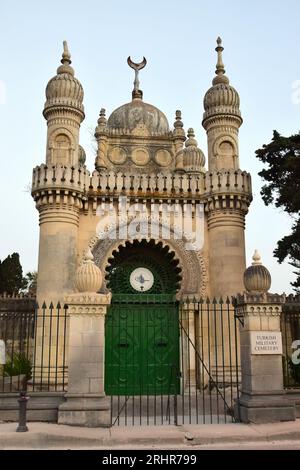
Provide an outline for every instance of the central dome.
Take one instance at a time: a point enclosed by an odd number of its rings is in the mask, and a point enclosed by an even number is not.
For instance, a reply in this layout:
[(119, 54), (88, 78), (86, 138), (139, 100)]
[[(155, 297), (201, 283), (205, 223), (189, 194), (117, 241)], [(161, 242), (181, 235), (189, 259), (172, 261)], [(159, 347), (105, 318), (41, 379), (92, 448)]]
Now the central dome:
[(112, 112), (108, 120), (107, 124), (109, 128), (125, 129), (132, 130), (139, 127), (144, 127), (152, 134), (167, 134), (169, 131), (169, 123), (164, 113), (154, 106), (144, 102), (140, 99), (133, 99), (132, 101), (121, 106)]

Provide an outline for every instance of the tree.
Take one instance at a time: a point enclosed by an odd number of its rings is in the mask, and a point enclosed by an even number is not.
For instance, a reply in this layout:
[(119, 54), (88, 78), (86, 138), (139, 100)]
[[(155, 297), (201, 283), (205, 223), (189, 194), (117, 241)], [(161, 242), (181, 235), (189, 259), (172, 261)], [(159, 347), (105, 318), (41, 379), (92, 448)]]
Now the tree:
[(0, 263), (0, 294), (5, 292), (10, 295), (15, 293), (19, 293), (26, 285), (24, 281), (22, 267), (20, 263), (19, 255), (18, 253), (14, 253), (10, 255)]
[(273, 137), (272, 141), (256, 151), (257, 158), (268, 167), (263, 169), (259, 174), (266, 182), (261, 191), (262, 199), (267, 206), (274, 203), (276, 207), (281, 208), (290, 215), (294, 222), (290, 233), (277, 242), (277, 247), (274, 251), (274, 255), (281, 264), (286, 258), (290, 259), (289, 264), (296, 268), (295, 275), (297, 276), (296, 281), (291, 284), (297, 292), (300, 292), (300, 133), (286, 137), (281, 136), (277, 131), (273, 131)]
[(26, 288), (25, 289), (26, 293), (34, 295), (36, 294), (37, 284), (37, 272), (35, 271), (31, 272), (28, 272), (25, 277), (24, 280), (26, 284)]

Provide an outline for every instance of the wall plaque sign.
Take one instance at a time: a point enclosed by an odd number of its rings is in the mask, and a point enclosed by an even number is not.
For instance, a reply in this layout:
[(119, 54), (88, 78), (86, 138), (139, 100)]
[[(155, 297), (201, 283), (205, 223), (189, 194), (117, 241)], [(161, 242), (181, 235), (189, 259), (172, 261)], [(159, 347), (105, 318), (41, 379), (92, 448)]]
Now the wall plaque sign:
[(281, 332), (263, 331), (256, 331), (251, 333), (251, 354), (263, 355), (270, 354), (282, 354), (282, 336)]

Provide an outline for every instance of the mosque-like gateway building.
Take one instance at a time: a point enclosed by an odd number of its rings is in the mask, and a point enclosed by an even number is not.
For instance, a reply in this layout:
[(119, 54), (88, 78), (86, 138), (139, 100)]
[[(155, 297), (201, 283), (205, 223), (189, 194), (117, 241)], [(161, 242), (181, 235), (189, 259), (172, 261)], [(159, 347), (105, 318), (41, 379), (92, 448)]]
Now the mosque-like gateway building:
[[(112, 295), (109, 313), (117, 321), (110, 327), (108, 321), (105, 331), (105, 390), (107, 394), (135, 394), (135, 374), (141, 374), (147, 365), (148, 374), (138, 392), (155, 392), (156, 372), (159, 368), (161, 393), (170, 392), (170, 383), (164, 382), (172, 363), (179, 363), (179, 350), (178, 329), (164, 320), (166, 314), (176, 318), (178, 305), (177, 301), (187, 296), (195, 298), (225, 298), (243, 291), (243, 276), (245, 269), (245, 218), (252, 198), (250, 174), (240, 169), (238, 137), (242, 119), (238, 92), (231, 86), (222, 61), (222, 41), (218, 38), (216, 71), (211, 86), (204, 96), (204, 111), (202, 124), (207, 134), (207, 156), (198, 146), (193, 129), (184, 130), (181, 111), (176, 111), (174, 124), (170, 125), (164, 113), (153, 105), (145, 102), (139, 84), (139, 72), (146, 64), (146, 59), (137, 65), (128, 57), (128, 64), (136, 71), (131, 101), (119, 107), (108, 116), (102, 107), (95, 131), (97, 146), (94, 169), (89, 170), (85, 164), (85, 152), (80, 143), (80, 126), (85, 117), (83, 102), (84, 90), (71, 65), (71, 58), (66, 42), (58, 72), (47, 84), (45, 104), (43, 114), (47, 122), (46, 160), (33, 170), (32, 195), (39, 213), (40, 231), (37, 298), (39, 303), (61, 300), (73, 292), (77, 269), (83, 261), (90, 263), (93, 255), (94, 263), (102, 272), (103, 280), (100, 293)], [(125, 386), (120, 377), (122, 355), (115, 350), (128, 352), (136, 326), (140, 334), (133, 340), (139, 356), (138, 367), (135, 359), (126, 363), (128, 379)], [(188, 323), (190, 342), (196, 344), (199, 339), (199, 326), (191, 313)], [(149, 362), (154, 344), (167, 351), (164, 361), (155, 366), (155, 358)], [(149, 335), (156, 335), (160, 324), (160, 342), (151, 342)], [(176, 390), (180, 383), (175, 381), (172, 386)], [(89, 275), (92, 280), (94, 271), (90, 270)]]
[[(166, 260), (167, 279), (176, 279), (175, 284), (168, 286), (161, 277), (153, 287), (155, 293), (170, 293), (175, 286), (179, 295), (193, 294), (211, 297), (234, 294), (243, 290), (242, 279), (245, 268), (245, 246), (244, 237), (245, 219), (252, 196), (250, 175), (240, 169), (238, 134), (242, 121), (238, 92), (231, 86), (223, 65), (221, 38), (217, 44), (218, 61), (212, 85), (204, 96), (204, 111), (202, 124), (207, 133), (207, 158), (198, 146), (193, 129), (184, 130), (181, 113), (177, 110), (174, 125), (170, 126), (167, 118), (161, 110), (143, 100), (143, 93), (139, 88), (138, 69), (131, 101), (114, 110), (107, 119), (105, 110), (101, 109), (95, 132), (97, 151), (94, 170), (88, 170), (85, 164), (85, 153), (80, 144), (80, 126), (85, 117), (83, 103), (84, 93), (82, 85), (75, 75), (66, 43), (57, 74), (48, 82), (43, 114), (47, 122), (46, 161), (33, 170), (32, 194), (40, 217), (40, 236), (38, 278), (38, 298), (54, 300), (73, 290), (75, 272), (89, 246), (92, 250), (96, 263), (106, 273), (103, 291), (116, 282), (118, 294), (135, 292), (128, 279), (112, 280), (113, 268), (122, 262), (126, 267), (132, 252), (137, 264), (153, 265), (154, 278), (164, 276), (157, 264), (158, 260)], [(127, 208), (134, 203), (142, 203), (149, 209), (154, 204), (175, 206), (175, 215), (171, 216), (171, 235), (168, 240), (156, 233), (153, 242), (150, 233), (135, 243), (126, 240), (119, 222), (126, 219), (126, 209), (120, 205), (120, 196), (127, 199)], [(195, 205), (202, 203), (204, 211), (203, 244), (190, 250), (182, 237), (176, 237), (176, 209), (187, 203), (195, 213)], [(157, 216), (157, 230), (162, 230), (165, 218)], [(105, 201), (110, 210), (99, 214), (99, 206)], [(135, 69), (142, 68), (146, 63), (134, 64), (129, 57), (128, 62)], [(113, 207), (117, 207), (117, 223), (113, 218)], [(117, 229), (116, 236), (109, 232)]]

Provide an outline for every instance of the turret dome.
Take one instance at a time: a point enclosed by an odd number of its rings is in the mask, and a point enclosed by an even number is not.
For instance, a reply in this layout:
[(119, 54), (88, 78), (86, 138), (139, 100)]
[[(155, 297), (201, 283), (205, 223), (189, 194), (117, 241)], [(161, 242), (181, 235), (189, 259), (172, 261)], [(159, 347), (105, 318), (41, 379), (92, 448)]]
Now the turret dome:
[(204, 154), (200, 148), (198, 148), (197, 139), (196, 141), (194, 131), (191, 127), (188, 131), (188, 138), (185, 144), (186, 148), (183, 151), (183, 164), (185, 172), (194, 173), (199, 173), (204, 170), (205, 158)]
[(209, 89), (205, 95), (204, 100), (204, 108), (205, 110), (204, 119), (212, 115), (219, 114), (234, 114), (241, 118), (241, 113), (239, 108), (240, 104), (240, 100), (238, 92), (233, 87), (226, 83), (218, 83)]
[(57, 68), (57, 75), (50, 79), (46, 88), (46, 100), (44, 108), (44, 115), (46, 119), (49, 110), (54, 107), (61, 106), (65, 106), (77, 109), (84, 115), (84, 110), (83, 103), (84, 93), (83, 88), (79, 80), (74, 75), (74, 70), (71, 66), (71, 58), (66, 41), (64, 41), (64, 49), (61, 62), (63, 64)]
[(225, 73), (224, 65), (222, 59), (222, 52), (224, 49), (221, 44), (223, 43), (220, 37), (216, 40), (218, 45), (216, 49), (218, 56), (218, 60), (216, 68), (216, 75), (213, 80), (212, 85), (213, 85), (206, 93), (204, 99), (204, 106), (205, 112), (203, 116), (203, 123), (209, 117), (220, 114), (228, 114), (236, 116), (242, 121), (240, 109), (240, 100), (239, 95), (235, 88), (229, 84), (229, 80)]

